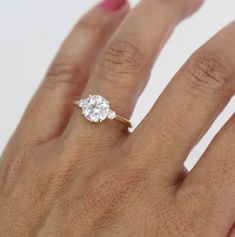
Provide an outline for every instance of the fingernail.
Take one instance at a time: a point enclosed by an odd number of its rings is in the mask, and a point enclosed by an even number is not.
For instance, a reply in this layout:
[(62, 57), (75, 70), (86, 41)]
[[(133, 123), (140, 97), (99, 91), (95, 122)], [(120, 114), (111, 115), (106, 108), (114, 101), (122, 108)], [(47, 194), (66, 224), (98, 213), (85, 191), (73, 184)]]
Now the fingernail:
[(120, 9), (124, 4), (125, 6), (126, 0), (106, 0), (102, 1), (99, 5), (99, 7), (105, 10), (112, 11), (116, 11)]

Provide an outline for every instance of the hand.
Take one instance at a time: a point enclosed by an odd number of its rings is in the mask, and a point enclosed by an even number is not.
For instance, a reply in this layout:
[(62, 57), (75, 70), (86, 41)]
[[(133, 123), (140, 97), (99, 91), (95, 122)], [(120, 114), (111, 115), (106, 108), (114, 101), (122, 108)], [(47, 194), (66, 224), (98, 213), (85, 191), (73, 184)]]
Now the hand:
[(235, 91), (235, 23), (230, 24), (196, 52), (176, 75), (160, 97), (148, 115), (133, 133), (129, 133), (126, 126), (113, 120), (107, 120), (99, 124), (88, 122), (72, 104), (74, 100), (87, 97), (90, 93), (101, 95), (108, 99), (115, 110), (124, 117), (130, 117), (138, 97), (146, 85), (152, 66), (162, 46), (178, 22), (193, 13), (201, 4), (202, 0), (143, 0), (125, 17), (130, 9), (124, 0), (109, 0), (91, 10), (76, 26), (61, 48), (38, 91), (32, 100), (19, 126), (2, 155), (0, 167), (0, 236), (13, 237), (105, 236), (140, 237), (146, 236), (177, 237), (185, 236), (190, 237), (225, 237), (231, 231), (235, 218), (235, 116), (231, 118), (213, 140), (196, 166), (188, 175), (182, 172), (184, 162), (190, 151), (233, 95)]

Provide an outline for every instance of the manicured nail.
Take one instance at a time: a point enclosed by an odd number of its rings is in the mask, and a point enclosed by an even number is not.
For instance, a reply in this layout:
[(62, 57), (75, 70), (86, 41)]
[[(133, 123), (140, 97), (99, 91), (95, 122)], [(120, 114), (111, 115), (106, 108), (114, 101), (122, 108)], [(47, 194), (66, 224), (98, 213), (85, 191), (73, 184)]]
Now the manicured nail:
[(103, 1), (99, 4), (100, 9), (101, 8), (109, 11), (116, 11), (120, 9), (124, 4), (125, 6), (126, 0), (105, 0)]

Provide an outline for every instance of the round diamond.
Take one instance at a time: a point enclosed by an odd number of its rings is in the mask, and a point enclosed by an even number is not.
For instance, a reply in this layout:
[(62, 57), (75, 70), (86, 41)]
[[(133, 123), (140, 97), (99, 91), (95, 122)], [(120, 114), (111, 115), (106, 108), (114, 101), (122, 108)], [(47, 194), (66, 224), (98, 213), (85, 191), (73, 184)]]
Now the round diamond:
[(115, 119), (117, 115), (116, 114), (114, 111), (110, 110), (109, 115), (108, 113), (108, 118), (111, 119)]
[(79, 102), (79, 107), (82, 108), (82, 107), (87, 105), (87, 100), (83, 99), (82, 98)]
[(98, 95), (91, 95), (86, 99), (84, 101), (83, 99), (81, 104), (82, 112), (85, 118), (92, 122), (100, 122), (106, 119), (109, 114), (110, 110), (110, 106), (108, 101), (103, 97)]

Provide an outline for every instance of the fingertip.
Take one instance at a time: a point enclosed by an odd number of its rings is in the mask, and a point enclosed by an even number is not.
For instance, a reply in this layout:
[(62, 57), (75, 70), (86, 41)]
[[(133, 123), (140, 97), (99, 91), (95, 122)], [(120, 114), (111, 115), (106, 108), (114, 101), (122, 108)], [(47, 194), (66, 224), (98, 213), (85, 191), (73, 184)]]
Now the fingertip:
[(129, 4), (128, 0), (106, 0), (102, 1), (94, 7), (95, 12), (97, 12), (101, 17), (102, 18), (106, 18), (113, 22), (118, 22), (122, 21), (129, 12), (130, 8), (130, 4)]
[(97, 6), (99, 8), (106, 11), (112, 12), (116, 12), (124, 9), (128, 6), (129, 6), (129, 4), (127, 0), (104, 0), (100, 2)]

